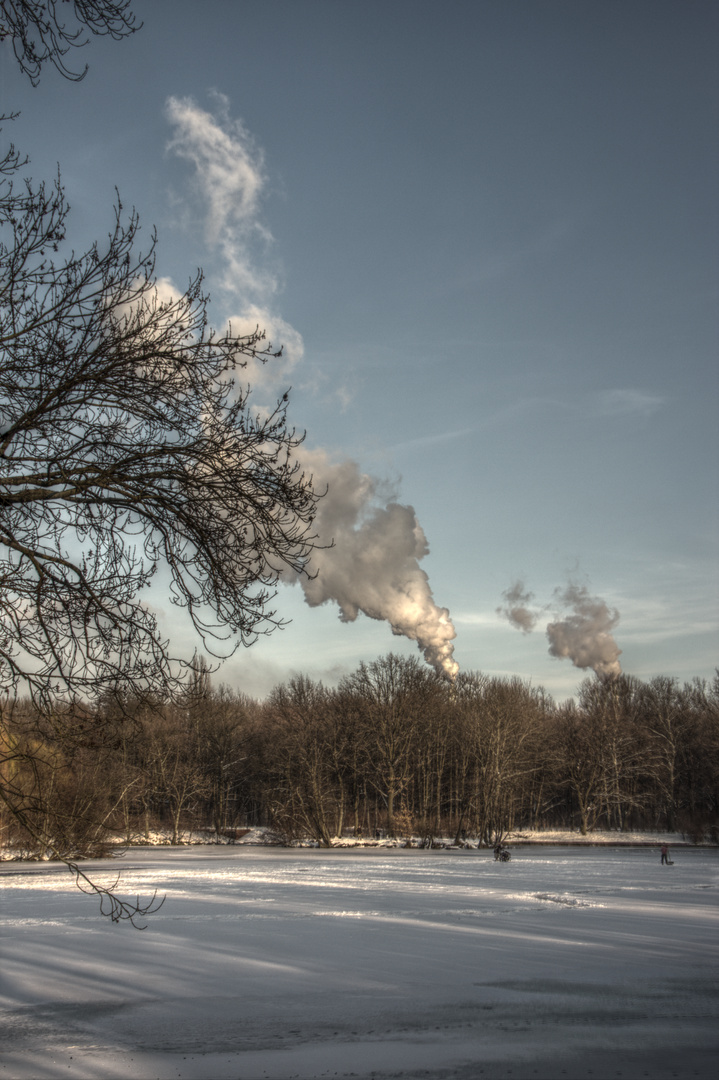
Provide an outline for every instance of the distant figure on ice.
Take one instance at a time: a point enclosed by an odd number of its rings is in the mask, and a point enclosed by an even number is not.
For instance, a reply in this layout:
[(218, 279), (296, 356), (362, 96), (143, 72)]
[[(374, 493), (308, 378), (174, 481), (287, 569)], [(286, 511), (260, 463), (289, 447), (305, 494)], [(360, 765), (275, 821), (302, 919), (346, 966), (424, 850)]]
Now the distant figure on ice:
[(669, 865), (668, 850), (668, 846), (666, 843), (661, 846), (661, 865)]
[(510, 853), (501, 843), (497, 843), (494, 849), (494, 853), (495, 861), (508, 862), (511, 857)]

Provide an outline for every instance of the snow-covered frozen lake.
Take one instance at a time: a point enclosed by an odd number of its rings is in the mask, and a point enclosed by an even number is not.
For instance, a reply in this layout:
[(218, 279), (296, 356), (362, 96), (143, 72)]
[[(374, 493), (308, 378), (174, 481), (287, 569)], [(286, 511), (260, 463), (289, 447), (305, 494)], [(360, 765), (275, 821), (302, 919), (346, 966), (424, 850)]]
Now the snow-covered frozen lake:
[[(279, 1080), (292, 1077), (523, 1078), (716, 1078), (719, 1043), (719, 852), (712, 849), (677, 849), (672, 867), (661, 867), (657, 849), (518, 848), (505, 866), (484, 851), (335, 851), (194, 847), (173, 849), (132, 849), (121, 862), (123, 893), (166, 893), (166, 902), (142, 933), (99, 917), (97, 901), (78, 893), (65, 869), (54, 865), (0, 865), (2, 1050), (0, 1079), (58, 1077), (206, 1080)], [(107, 862), (95, 872), (111, 880)]]

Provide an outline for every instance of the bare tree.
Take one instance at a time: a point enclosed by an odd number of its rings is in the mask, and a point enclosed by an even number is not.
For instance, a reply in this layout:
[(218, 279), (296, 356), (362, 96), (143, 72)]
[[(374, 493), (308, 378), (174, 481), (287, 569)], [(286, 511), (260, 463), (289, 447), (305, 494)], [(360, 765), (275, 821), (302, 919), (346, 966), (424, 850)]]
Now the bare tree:
[[(111, 234), (82, 253), (62, 255), (68, 209), (59, 180), (51, 187), (18, 181), (24, 162), (12, 147), (0, 162), (0, 730), (18, 694), (29, 694), (55, 748), (89, 730), (99, 739), (104, 715), (100, 705), (110, 699), (155, 706), (173, 696), (182, 682), (182, 662), (174, 662), (146, 596), (156, 572), (162, 567), (173, 604), (184, 610), (211, 656), (226, 656), (282, 623), (270, 604), (283, 566), (303, 572), (313, 544), (312, 525), (317, 495), (294, 457), (301, 437), (286, 425), (287, 394), (268, 410), (251, 408), (248, 389), (235, 379), (249, 358), (264, 362), (277, 355), (259, 330), (249, 337), (209, 330), (200, 272), (181, 295), (154, 277), (155, 235), (145, 253), (136, 251), (139, 223), (134, 211), (126, 217), (118, 200)], [(32, 788), (33, 815), (27, 815), (27, 793), (7, 783), (17, 751), (2, 737), (11, 764), (0, 763), (0, 800), (11, 817), (82, 879), (66, 850), (42, 825), (51, 796), (47, 782)], [(99, 888), (112, 918), (129, 918), (145, 910)], [(53, 774), (46, 762), (28, 760), (33, 744), (27, 744), (23, 770)]]
[(184, 713), (171, 706), (163, 717), (155, 717), (147, 727), (147, 754), (154, 794), (165, 806), (169, 815), (172, 832), (171, 843), (175, 845), (181, 843), (182, 820), (210, 793), (211, 786), (202, 762), (199, 742), (196, 730), (188, 724)]
[(139, 929), (144, 928), (144, 919), (163, 905), (156, 892), (148, 899), (123, 899), (118, 893), (119, 875), (109, 885), (92, 878), (79, 867), (78, 859), (107, 854), (105, 825), (119, 802), (108, 784), (107, 754), (100, 752), (109, 750), (108, 723), (103, 723), (101, 731), (106, 746), (98, 746), (96, 717), (77, 706), (59, 708), (50, 715), (41, 715), (29, 700), (4, 707), (0, 725), (0, 835), (7, 851), (15, 851), (17, 858), (30, 856), (55, 859), (64, 862), (80, 889), (99, 898), (101, 912), (116, 922), (127, 921)]
[(154, 278), (154, 236), (147, 254), (134, 253), (139, 224), (134, 211), (124, 222), (120, 204), (108, 242), (56, 263), (52, 257), (64, 239), (67, 210), (61, 186), (12, 185), (21, 163), (12, 149), (0, 164), (0, 617), (0, 690), (12, 693), (23, 684), (40, 706), (58, 698), (97, 698), (120, 686), (137, 697), (161, 697), (175, 684), (172, 665), (152, 612), (140, 596), (161, 564), (170, 572), (173, 603), (185, 609), (211, 655), (226, 655), (281, 623), (269, 604), (281, 569), (287, 565), (302, 571), (312, 545), (311, 527), (317, 495), (293, 456), (300, 439), (286, 424), (286, 396), (269, 412), (252, 411), (248, 388), (239, 387), (232, 376), (251, 358), (276, 357), (259, 332), (243, 337), (209, 331), (199, 273), (183, 295), (162, 293)]
[(660, 795), (660, 804), (668, 831), (675, 832), (679, 797), (680, 762), (685, 736), (685, 729), (687, 722), (687, 711), (685, 707), (685, 696), (676, 680), (668, 677), (657, 677), (641, 687), (640, 702), (644, 724), (649, 734), (653, 751), (654, 779)]
[(456, 841), (459, 837), (465, 821), (476, 830), (481, 843), (494, 847), (512, 829), (521, 806), (521, 794), (537, 767), (533, 752), (532, 738), (543, 717), (544, 701), (541, 694), (518, 679), (492, 679), (473, 672), (458, 678), (454, 699), (457, 726), (455, 736), (462, 744), (459, 756), (463, 766), (459, 774), (459, 812)]
[(719, 670), (710, 684), (698, 678), (685, 685), (682, 692), (685, 717), (681, 753), (681, 774), (683, 793), (683, 802), (694, 836), (710, 834), (715, 843), (719, 843)]
[(275, 689), (266, 706), (272, 750), (267, 756), (271, 763), (274, 822), (285, 835), (310, 835), (324, 847), (332, 847), (334, 837), (341, 828), (341, 798), (333, 746), (334, 729), (328, 694), (321, 684), (304, 677), (296, 677)]
[(61, 18), (57, 0), (0, 0), (0, 42), (10, 37), (15, 56), (21, 69), (34, 86), (38, 85), (43, 65), (49, 62), (66, 78), (72, 81), (81, 81), (88, 70), (87, 65), (79, 72), (75, 72), (66, 66), (64, 58), (71, 49), (86, 45), (89, 40), (86, 32), (119, 40), (132, 34), (140, 27), (135, 24), (135, 16), (130, 10), (130, 0), (71, 0), (62, 0), (63, 14), (70, 12), (74, 18), (69, 27)]
[(640, 811), (645, 800), (646, 782), (656, 763), (656, 752), (647, 738), (647, 732), (638, 722), (638, 704), (641, 684), (630, 676), (623, 675), (613, 678), (598, 677), (585, 680), (579, 688), (578, 727), (572, 732), (571, 724), (563, 730), (570, 733), (570, 741), (563, 748), (574, 747), (573, 755), (565, 758), (563, 766), (579, 808), (582, 832), (602, 821), (610, 828), (625, 828), (632, 813)]
[(602, 791), (604, 751), (601, 728), (595, 731), (583, 712), (578, 710), (574, 702), (570, 701), (558, 709), (555, 726), (555, 732), (557, 752), (561, 759), (557, 767), (578, 808), (581, 834), (585, 835), (594, 828), (600, 809), (600, 795)]
[(247, 711), (253, 702), (236, 691), (221, 686), (204, 705), (196, 721), (202, 762), (210, 787), (208, 806), (215, 832), (218, 837), (231, 826), (236, 826), (241, 796), (246, 784), (247, 738)]
[(50, 714), (40, 715), (30, 701), (26, 700), (16, 704), (0, 727), (0, 753), (2, 757), (2, 799), (11, 801), (16, 815), (0, 814), (13, 847), (33, 857), (44, 857), (48, 851), (64, 859), (104, 855), (107, 849), (105, 824), (117, 807), (118, 802), (113, 785), (108, 784), (108, 774), (117, 752), (117, 728), (107, 719), (102, 725), (102, 743), (93, 717), (81, 706), (59, 706)]
[(414, 658), (405, 658), (389, 654), (368, 665), (362, 662), (356, 672), (343, 680), (340, 688), (356, 713), (363, 742), (369, 783), (375, 788), (386, 808), (387, 828), (390, 835), (395, 833), (395, 815), (399, 809), (399, 803), (413, 777), (413, 757), (421, 716), (433, 707), (433, 701), (442, 695), (444, 681)]

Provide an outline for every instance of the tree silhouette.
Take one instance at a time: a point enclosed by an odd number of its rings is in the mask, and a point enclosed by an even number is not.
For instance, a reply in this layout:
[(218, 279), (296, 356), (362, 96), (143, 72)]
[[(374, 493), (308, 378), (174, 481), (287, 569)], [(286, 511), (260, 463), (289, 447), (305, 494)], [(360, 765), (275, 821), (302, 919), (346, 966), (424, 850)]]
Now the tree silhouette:
[(129, 9), (131, 0), (62, 0), (63, 15), (69, 8), (74, 19), (69, 26), (61, 20), (57, 0), (0, 0), (0, 42), (10, 37), (15, 56), (21, 69), (34, 86), (38, 85), (43, 66), (49, 62), (66, 78), (72, 81), (81, 81), (87, 72), (87, 65), (79, 72), (75, 72), (66, 66), (64, 58), (72, 48), (83, 47), (89, 40), (86, 32), (119, 40), (132, 34), (140, 27), (135, 24), (135, 17)]

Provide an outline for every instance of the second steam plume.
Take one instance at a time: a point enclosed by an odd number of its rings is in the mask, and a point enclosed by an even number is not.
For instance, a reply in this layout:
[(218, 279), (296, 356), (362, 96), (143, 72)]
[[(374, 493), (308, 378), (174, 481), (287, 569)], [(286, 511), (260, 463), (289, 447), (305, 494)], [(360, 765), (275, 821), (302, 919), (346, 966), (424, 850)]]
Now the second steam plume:
[(310, 568), (313, 577), (285, 574), (285, 581), (299, 581), (310, 607), (332, 602), (338, 605), (342, 622), (353, 622), (360, 612), (372, 618), (388, 622), (394, 634), (416, 641), (427, 662), (441, 675), (452, 680), (460, 668), (453, 658), (453, 640), (456, 634), (447, 609), (439, 607), (434, 601), (427, 574), (419, 567), (419, 562), (429, 551), (426, 538), (412, 507), (378, 499), (378, 483), (351, 461), (332, 462), (324, 451), (302, 450), (302, 465), (313, 475), (316, 488), (326, 487), (326, 493), (320, 500), (314, 525), (320, 547), (313, 552)]
[(606, 678), (613, 678), (621, 674), (620, 651), (611, 632), (619, 621), (619, 611), (610, 608), (602, 598), (589, 595), (587, 587), (573, 583), (554, 591), (554, 603), (538, 610), (532, 608), (534, 594), (526, 589), (522, 581), (517, 581), (502, 594), (504, 603), (497, 611), (508, 619), (511, 624), (525, 633), (530, 633), (534, 628), (542, 612), (555, 608), (555, 618), (547, 623), (545, 631), (549, 642), (549, 652), (551, 656), (570, 659), (573, 665), (581, 669), (593, 669), (597, 675)]

